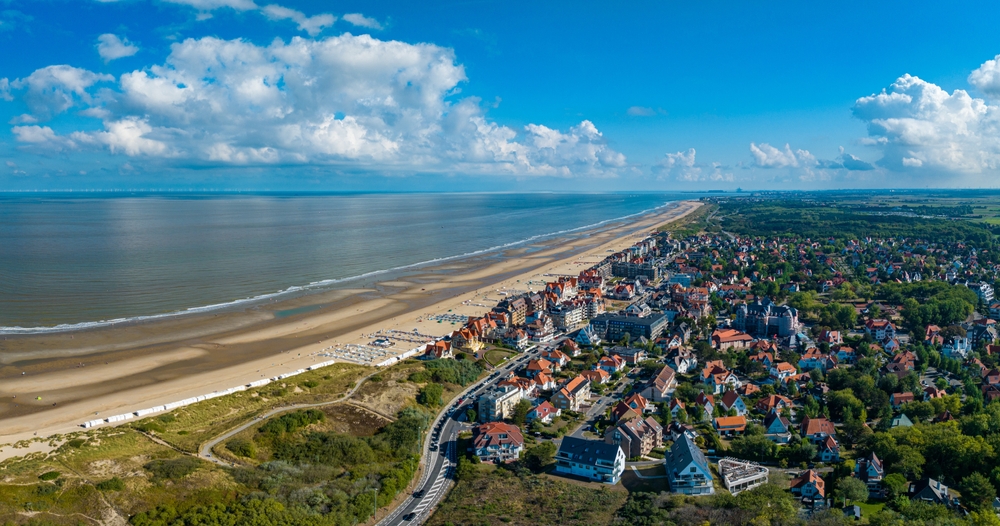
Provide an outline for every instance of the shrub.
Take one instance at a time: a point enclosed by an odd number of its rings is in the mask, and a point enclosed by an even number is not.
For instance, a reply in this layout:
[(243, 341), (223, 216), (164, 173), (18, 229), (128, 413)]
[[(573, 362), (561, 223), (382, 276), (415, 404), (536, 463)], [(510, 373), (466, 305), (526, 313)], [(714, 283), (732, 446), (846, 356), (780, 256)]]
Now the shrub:
[(37, 484), (36, 491), (39, 496), (45, 496), (50, 495), (56, 493), (60, 489), (58, 485), (52, 484)]
[(56, 471), (49, 471), (39, 475), (38, 479), (45, 481), (49, 481), (54, 480), (60, 477), (60, 472)]
[(165, 414), (158, 417), (159, 420), (164, 423), (171, 423), (175, 421), (176, 421), (176, 417), (172, 414)]
[(134, 425), (135, 429), (144, 432), (148, 433), (155, 432), (161, 433), (165, 432), (165, 428), (161, 425), (152, 420), (147, 422), (141, 422)]
[(186, 456), (176, 458), (167, 460), (155, 460), (150, 462), (143, 466), (146, 469), (157, 479), (168, 479), (175, 480), (180, 479), (193, 472), (201, 465), (198, 459)]
[(308, 380), (302, 383), (303, 387), (309, 388), (309, 389), (317, 387), (320, 385), (318, 381), (312, 380)]
[(96, 486), (98, 490), (105, 491), (120, 491), (125, 489), (125, 484), (123, 480), (117, 477), (112, 478), (101, 482), (99, 482)]
[(233, 453), (239, 456), (247, 458), (255, 458), (257, 451), (256, 446), (252, 441), (240, 438), (231, 440), (226, 444), (226, 448)]
[(73, 439), (67, 442), (67, 445), (73, 448), (79, 448), (83, 446), (87, 441), (86, 439), (81, 439), (77, 438), (79, 439)]
[(286, 433), (290, 433), (307, 426), (325, 420), (325, 415), (322, 411), (315, 409), (302, 410), (280, 416), (267, 422), (258, 429), (260, 433), (276, 436)]

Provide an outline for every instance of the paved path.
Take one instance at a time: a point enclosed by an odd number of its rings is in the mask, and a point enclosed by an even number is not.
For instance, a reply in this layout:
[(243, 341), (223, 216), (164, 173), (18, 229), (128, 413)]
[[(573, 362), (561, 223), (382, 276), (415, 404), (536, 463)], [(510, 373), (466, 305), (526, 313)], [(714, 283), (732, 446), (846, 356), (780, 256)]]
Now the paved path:
[(207, 442), (199, 449), (198, 457), (218, 464), (232, 467), (233, 464), (213, 456), (212, 449), (221, 442), (275, 415), (295, 410), (325, 406), (344, 402), (356, 393), (363, 383), (380, 371), (376, 370), (368, 375), (359, 379), (348, 392), (339, 398), (330, 401), (312, 404), (296, 404), (274, 408), (239, 426), (231, 429)]

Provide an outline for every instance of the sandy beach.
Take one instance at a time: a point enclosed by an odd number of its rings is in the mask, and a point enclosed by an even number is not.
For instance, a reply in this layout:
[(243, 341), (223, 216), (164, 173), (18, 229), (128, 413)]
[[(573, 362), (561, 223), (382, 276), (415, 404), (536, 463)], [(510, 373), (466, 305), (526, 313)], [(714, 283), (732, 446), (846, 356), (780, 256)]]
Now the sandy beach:
[[(349, 284), (350, 288), (334, 290), (230, 312), (198, 315), (84, 331), (6, 337), (0, 343), (0, 444), (76, 431), (82, 422), (197, 396), (302, 368), (334, 358), (320, 355), (333, 346), (370, 343), (378, 331), (395, 330), (441, 336), (459, 327), (449, 319), (439, 322), (431, 317), (446, 314), (452, 317), (481, 315), (502, 298), (501, 291), (539, 289), (559, 275), (574, 276), (611, 252), (625, 248), (657, 226), (691, 213), (701, 205), (695, 201), (682, 201), (643, 216), (494, 253), (440, 263)], [(416, 343), (398, 342), (386, 352), (391, 356), (412, 348)]]

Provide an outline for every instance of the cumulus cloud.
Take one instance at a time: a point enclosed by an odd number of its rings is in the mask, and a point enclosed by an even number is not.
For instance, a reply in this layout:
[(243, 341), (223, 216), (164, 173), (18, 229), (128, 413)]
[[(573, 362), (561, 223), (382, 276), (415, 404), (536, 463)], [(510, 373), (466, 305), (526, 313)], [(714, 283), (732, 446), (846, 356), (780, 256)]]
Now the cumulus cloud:
[(751, 142), (750, 149), (756, 166), (763, 168), (777, 168), (807, 166), (815, 166), (817, 161), (814, 156), (806, 150), (799, 149), (793, 152), (790, 147), (790, 145), (786, 143), (783, 151), (766, 143), (756, 144)]
[(135, 55), (140, 49), (131, 43), (126, 39), (123, 40), (116, 35), (109, 33), (99, 35), (97, 44), (96, 46), (99, 54), (106, 63), (117, 59)]
[(995, 58), (987, 61), (971, 73), (968, 79), (969, 83), (976, 87), (984, 94), (994, 99), (1000, 99), (1000, 55), (997, 55)]
[(321, 14), (310, 17), (299, 11), (281, 6), (272, 4), (262, 8), (263, 13), (271, 20), (292, 20), (297, 24), (299, 29), (306, 32), (311, 36), (317, 36), (324, 28), (332, 26), (337, 18), (330, 14)]
[(112, 78), (63, 65), (44, 68), (11, 84), (33, 105), (56, 114), (76, 105), (83, 107), (79, 114), (101, 119), (103, 130), (86, 129), (60, 136), (34, 126), (15, 133), (21, 143), (51, 143), (59, 147), (102, 148), (117, 156), (171, 158), (179, 162), (218, 165), (319, 163), (386, 169), (548, 176), (614, 176), (627, 166), (624, 155), (614, 150), (589, 120), (564, 131), (532, 123), (520, 131), (489, 121), (478, 98), (453, 99), (466, 75), (451, 50), (430, 44), (411, 44), (348, 34), (319, 40), (299, 38), (259, 46), (247, 41), (211, 38), (189, 39), (173, 45), (165, 62), (122, 74), (114, 88), (97, 89), (96, 83)]
[(9, 84), (12, 88), (26, 90), (24, 100), (35, 117), (47, 118), (65, 111), (79, 103), (87, 104), (91, 102), (91, 95), (87, 90), (96, 83), (104, 81), (114, 81), (114, 76), (96, 73), (66, 65), (55, 65), (39, 69), (26, 78), (16, 80)]
[(8, 78), (0, 78), (0, 100), (11, 101), (13, 100), (10, 90), (10, 83)]
[(383, 25), (373, 18), (364, 16), (363, 14), (357, 13), (344, 14), (342, 18), (346, 21), (356, 26), (379, 30), (383, 29)]
[(707, 167), (696, 162), (696, 152), (695, 148), (690, 148), (685, 152), (667, 153), (662, 160), (652, 167), (652, 172), (662, 178), (688, 182), (707, 181), (734, 181), (733, 173), (725, 171), (725, 167), (716, 161)]
[[(1000, 167), (1000, 107), (989, 104), (982, 99), (972, 97), (965, 90), (957, 89), (950, 94), (937, 85), (908, 74), (903, 76), (882, 92), (858, 99), (853, 108), (853, 114), (867, 124), (868, 136), (864, 143), (880, 150), (883, 156), (879, 164), (893, 170), (931, 169), (956, 173), (975, 174)], [(997, 65), (986, 63), (973, 75), (981, 90), (988, 92), (992, 89), (990, 73)]]

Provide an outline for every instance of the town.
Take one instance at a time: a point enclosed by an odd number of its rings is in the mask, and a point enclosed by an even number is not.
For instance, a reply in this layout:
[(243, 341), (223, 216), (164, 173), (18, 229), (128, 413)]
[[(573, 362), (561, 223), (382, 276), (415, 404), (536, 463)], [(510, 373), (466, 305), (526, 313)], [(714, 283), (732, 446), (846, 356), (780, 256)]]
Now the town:
[[(458, 400), (454, 415), (475, 424), (462, 460), (502, 465), (524, 459), (530, 450), (550, 442), (552, 475), (617, 485), (627, 470), (659, 470), (663, 491), (685, 495), (738, 494), (772, 482), (788, 489), (803, 516), (839, 509), (852, 519), (882, 508), (929, 517), (1000, 512), (1000, 470), (985, 462), (1000, 450), (992, 435), (1000, 430), (1000, 345), (996, 345), (1000, 307), (992, 289), (1000, 266), (986, 247), (967, 240), (912, 236), (862, 237), (746, 234), (721, 230), (681, 236), (661, 230), (574, 276), (557, 276), (540, 290), (509, 295), (480, 317), (472, 317), (449, 337), (427, 346), (425, 359), (482, 359), (488, 353), (506, 349), (516, 368), (492, 374), (474, 400)], [(720, 215), (746, 203), (718, 201)]]

